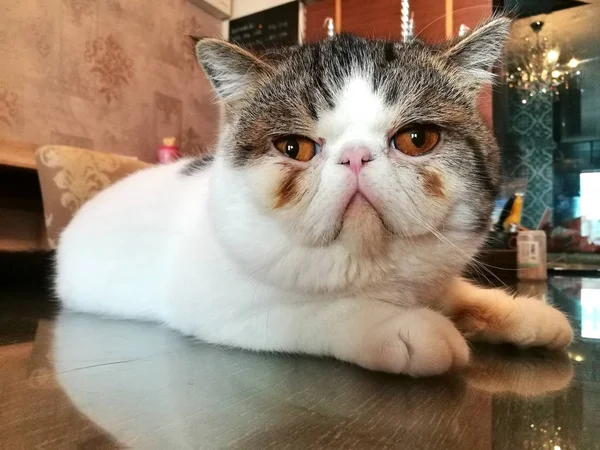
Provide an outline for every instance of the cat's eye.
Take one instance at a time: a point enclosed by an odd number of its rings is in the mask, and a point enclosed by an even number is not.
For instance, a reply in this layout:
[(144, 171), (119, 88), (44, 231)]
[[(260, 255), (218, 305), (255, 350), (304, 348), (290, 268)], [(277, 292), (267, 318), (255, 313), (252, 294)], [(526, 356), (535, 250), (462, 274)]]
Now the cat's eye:
[(298, 161), (306, 162), (312, 159), (318, 152), (320, 148), (318, 144), (312, 140), (306, 137), (292, 135), (294, 136), (287, 136), (274, 141), (274, 146), (281, 152), (287, 156)]
[(412, 126), (414, 127), (405, 128), (397, 132), (391, 139), (390, 145), (394, 148), (409, 156), (420, 156), (432, 151), (440, 140), (440, 133), (438, 129), (430, 126)]

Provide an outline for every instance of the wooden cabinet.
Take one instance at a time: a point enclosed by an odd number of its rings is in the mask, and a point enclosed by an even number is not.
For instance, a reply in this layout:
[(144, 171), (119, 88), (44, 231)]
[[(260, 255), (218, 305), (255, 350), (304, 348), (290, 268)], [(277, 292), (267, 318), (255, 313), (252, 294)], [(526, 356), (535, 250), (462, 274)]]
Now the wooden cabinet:
[(11, 251), (46, 248), (45, 229), (42, 198), (34, 158), (36, 145), (5, 140), (0, 140), (0, 251), (10, 250)]

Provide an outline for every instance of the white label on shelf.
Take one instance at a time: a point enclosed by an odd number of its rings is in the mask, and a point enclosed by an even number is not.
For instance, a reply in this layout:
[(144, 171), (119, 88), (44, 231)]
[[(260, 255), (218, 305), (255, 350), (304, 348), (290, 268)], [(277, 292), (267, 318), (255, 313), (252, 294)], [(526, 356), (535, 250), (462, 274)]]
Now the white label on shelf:
[(534, 241), (519, 241), (518, 244), (518, 263), (519, 267), (537, 267), (540, 263), (540, 247), (538, 242)]

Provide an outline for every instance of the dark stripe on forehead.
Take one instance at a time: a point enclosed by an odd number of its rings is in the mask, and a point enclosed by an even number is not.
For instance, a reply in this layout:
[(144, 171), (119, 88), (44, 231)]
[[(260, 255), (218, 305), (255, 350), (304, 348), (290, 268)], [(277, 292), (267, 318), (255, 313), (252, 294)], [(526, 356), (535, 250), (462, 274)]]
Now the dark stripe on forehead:
[(327, 86), (323, 79), (323, 74), (324, 70), (322, 60), (322, 53), (320, 48), (320, 44), (316, 44), (308, 48), (312, 53), (310, 57), (311, 64), (309, 76), (313, 77), (313, 81), (315, 85), (316, 90), (329, 108), (331, 109), (335, 106), (334, 101), (334, 96), (329, 86)]
[(393, 106), (399, 102), (400, 91), (399, 84), (398, 80), (390, 79), (390, 74), (385, 74), (381, 72), (376, 72), (373, 80), (374, 90), (379, 91), (382, 93), (385, 101), (388, 105)]
[(394, 79), (393, 75), (395, 72), (391, 63), (395, 63), (396, 57), (393, 42), (377, 42), (376, 52), (373, 52), (374, 57), (372, 85), (374, 91), (382, 93), (385, 101), (391, 106), (398, 102), (398, 87), (399, 81)]
[(316, 104), (316, 99), (314, 93), (315, 92), (311, 92), (311, 88), (305, 87), (301, 94), (302, 101), (305, 106), (310, 117), (315, 121), (318, 119), (318, 114)]
[(327, 106), (331, 109), (335, 107), (334, 95), (331, 89), (325, 83), (321, 77), (318, 77), (315, 82), (317, 89)]
[(391, 42), (386, 42), (384, 45), (384, 55), (385, 61), (389, 63), (395, 60), (394, 44)]
[(342, 35), (337, 37), (332, 42), (327, 42), (328, 48), (325, 56), (330, 56), (329, 60), (323, 61), (323, 64), (328, 64), (330, 65), (329, 69), (332, 70), (336, 78), (342, 79), (349, 75), (354, 67), (358, 65), (362, 65), (365, 61), (360, 61), (360, 57), (359, 53), (363, 46), (358, 46), (358, 39), (348, 35)]
[(191, 176), (201, 171), (210, 165), (214, 160), (214, 156), (212, 155), (205, 156), (194, 158), (187, 163), (181, 170), (181, 175)]

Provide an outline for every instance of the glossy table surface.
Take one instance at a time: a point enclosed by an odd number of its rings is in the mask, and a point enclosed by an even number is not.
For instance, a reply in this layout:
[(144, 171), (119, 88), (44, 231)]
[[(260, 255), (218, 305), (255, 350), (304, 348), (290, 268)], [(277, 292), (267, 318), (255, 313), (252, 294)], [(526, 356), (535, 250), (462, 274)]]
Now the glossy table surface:
[(473, 362), (467, 370), (444, 377), (417, 380), (404, 377), (373, 373), (336, 361), (306, 357), (260, 354), (215, 347), (184, 337), (157, 324), (121, 321), (94, 316), (62, 312), (43, 294), (0, 292), (0, 449), (73, 449), (78, 448), (207, 449), (237, 448), (246, 449), (384, 449), (600, 449), (600, 280), (571, 277), (556, 277), (540, 285), (521, 285), (519, 290), (536, 290), (571, 315), (578, 339), (568, 352), (521, 351), (508, 346), (474, 346)]

